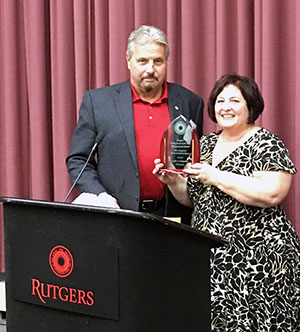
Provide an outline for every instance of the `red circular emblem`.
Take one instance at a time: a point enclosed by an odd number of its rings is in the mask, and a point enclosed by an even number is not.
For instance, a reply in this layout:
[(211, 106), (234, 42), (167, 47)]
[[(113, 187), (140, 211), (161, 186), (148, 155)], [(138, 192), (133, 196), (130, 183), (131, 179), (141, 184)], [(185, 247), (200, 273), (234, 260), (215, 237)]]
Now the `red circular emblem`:
[(73, 270), (74, 264), (73, 256), (72, 255), (70, 251), (65, 247), (61, 245), (59, 245), (54, 247), (51, 251), (49, 255), (49, 263), (52, 270), (56, 275), (62, 278), (69, 276)]

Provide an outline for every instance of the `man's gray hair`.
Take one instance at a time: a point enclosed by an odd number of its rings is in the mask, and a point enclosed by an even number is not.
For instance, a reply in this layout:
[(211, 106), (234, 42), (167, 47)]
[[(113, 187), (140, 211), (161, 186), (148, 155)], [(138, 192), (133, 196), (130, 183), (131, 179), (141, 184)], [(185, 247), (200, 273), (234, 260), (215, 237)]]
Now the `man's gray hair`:
[(160, 44), (165, 47), (165, 53), (166, 59), (168, 59), (169, 53), (169, 48), (167, 38), (164, 32), (161, 30), (153, 26), (142, 25), (131, 33), (128, 39), (127, 55), (130, 60), (132, 56), (136, 45), (141, 45), (153, 42), (154, 43)]

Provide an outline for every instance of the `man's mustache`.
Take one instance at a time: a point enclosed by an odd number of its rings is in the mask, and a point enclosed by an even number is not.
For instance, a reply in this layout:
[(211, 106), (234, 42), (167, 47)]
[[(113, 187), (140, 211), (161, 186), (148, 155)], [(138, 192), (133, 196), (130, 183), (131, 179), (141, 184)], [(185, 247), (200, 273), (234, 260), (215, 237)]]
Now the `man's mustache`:
[(154, 75), (149, 75), (145, 77), (143, 77), (143, 81), (145, 79), (156, 79), (157, 81), (157, 77)]

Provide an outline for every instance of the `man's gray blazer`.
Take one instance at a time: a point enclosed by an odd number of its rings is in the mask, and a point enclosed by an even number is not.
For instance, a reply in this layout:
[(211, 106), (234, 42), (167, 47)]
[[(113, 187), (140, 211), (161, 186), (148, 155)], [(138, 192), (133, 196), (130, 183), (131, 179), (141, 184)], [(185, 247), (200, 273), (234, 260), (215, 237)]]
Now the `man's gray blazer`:
[[(134, 128), (132, 94), (130, 82), (126, 81), (111, 86), (87, 91), (84, 96), (80, 109), (78, 123), (73, 135), (70, 151), (66, 161), (72, 183), (79, 173), (87, 159), (97, 136), (99, 143), (97, 149), (97, 162), (93, 157), (82, 174), (77, 184), (78, 191), (98, 194), (104, 191), (116, 198), (120, 208), (138, 211), (140, 195), (139, 172)], [(188, 119), (192, 119), (197, 126), (198, 135), (202, 136), (203, 102), (202, 98), (185, 88), (175, 83), (168, 83), (168, 104), (171, 120), (182, 114)], [(167, 215), (179, 215), (182, 205), (175, 207), (177, 202), (171, 198), (172, 204), (168, 208)]]

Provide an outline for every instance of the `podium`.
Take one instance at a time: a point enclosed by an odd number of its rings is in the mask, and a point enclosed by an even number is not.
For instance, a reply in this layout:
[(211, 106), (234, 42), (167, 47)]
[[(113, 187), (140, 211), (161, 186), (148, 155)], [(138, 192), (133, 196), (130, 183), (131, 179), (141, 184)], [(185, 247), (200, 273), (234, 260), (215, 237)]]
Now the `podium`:
[(69, 204), (8, 198), (1, 198), (4, 214), (6, 281), (7, 332), (80, 332), (203, 332), (210, 331), (210, 248), (226, 245), (226, 240), (153, 215), (130, 211)]

